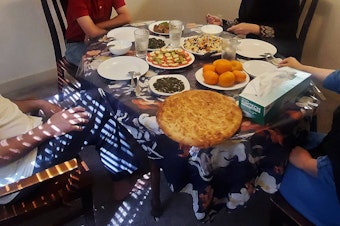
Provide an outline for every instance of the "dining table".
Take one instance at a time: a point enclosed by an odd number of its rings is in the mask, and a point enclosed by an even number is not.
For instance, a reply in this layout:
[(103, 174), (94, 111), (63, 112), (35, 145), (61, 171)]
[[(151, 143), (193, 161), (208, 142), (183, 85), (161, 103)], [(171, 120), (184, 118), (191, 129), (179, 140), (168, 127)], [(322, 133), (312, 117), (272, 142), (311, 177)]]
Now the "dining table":
[[(197, 219), (206, 222), (212, 220), (214, 215), (222, 208), (226, 208), (231, 211), (246, 206), (247, 201), (260, 189), (271, 194), (278, 190), (288, 158), (290, 148), (304, 141), (305, 133), (309, 130), (313, 113), (295, 105), (282, 111), (274, 122), (264, 125), (257, 124), (244, 116), (239, 130), (235, 135), (221, 144), (212, 147), (201, 149), (192, 146), (187, 154), (180, 148), (179, 144), (165, 135), (158, 125), (156, 117), (160, 104), (169, 96), (156, 94), (149, 85), (150, 81), (157, 76), (176, 75), (183, 75), (188, 80), (190, 89), (211, 90), (232, 97), (237, 101), (240, 93), (246, 85), (235, 88), (221, 88), (208, 86), (198, 80), (198, 74), (204, 65), (222, 57), (218, 54), (212, 55), (193, 55), (195, 60), (189, 65), (175, 69), (158, 67), (147, 63), (144, 59), (136, 58), (133, 46), (128, 53), (123, 56), (114, 56), (109, 50), (107, 44), (118, 37), (110, 37), (109, 33), (89, 43), (76, 77), (84, 89), (89, 88), (100, 88), (105, 92), (117, 120), (132, 136), (140, 145), (150, 160), (152, 198), (151, 203), (153, 217), (159, 217), (163, 212), (160, 197), (160, 168), (162, 170), (171, 190), (175, 192), (185, 192), (191, 195), (193, 199), (193, 210)], [(131, 71), (141, 70), (138, 93), (131, 83), (131, 78), (119, 79), (118, 80), (107, 78), (98, 72), (100, 65), (112, 59), (122, 59), (124, 63), (131, 67)], [(191, 26), (185, 26), (182, 34), (183, 38), (201, 34), (200, 25)], [(129, 29), (142, 26), (147, 29), (151, 23), (123, 26)], [(243, 63), (253, 59), (237, 55), (237, 59)], [(153, 36), (168, 37), (151, 32)], [(267, 62), (265, 56), (257, 61)], [(140, 65), (140, 60), (146, 62)]]

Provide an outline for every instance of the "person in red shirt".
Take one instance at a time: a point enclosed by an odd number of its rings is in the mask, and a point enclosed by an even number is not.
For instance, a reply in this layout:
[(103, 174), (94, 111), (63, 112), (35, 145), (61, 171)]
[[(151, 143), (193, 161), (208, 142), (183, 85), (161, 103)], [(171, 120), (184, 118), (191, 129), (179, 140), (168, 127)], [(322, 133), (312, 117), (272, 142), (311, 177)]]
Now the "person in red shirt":
[[(106, 34), (111, 29), (130, 23), (131, 18), (127, 7), (124, 0), (69, 0), (68, 3), (67, 12), (66, 16), (68, 25), (66, 32), (66, 50), (65, 55), (67, 60), (75, 65), (79, 65), (80, 61), (86, 50), (86, 43), (92, 39)], [(113, 8), (116, 12), (116, 15), (111, 18)]]

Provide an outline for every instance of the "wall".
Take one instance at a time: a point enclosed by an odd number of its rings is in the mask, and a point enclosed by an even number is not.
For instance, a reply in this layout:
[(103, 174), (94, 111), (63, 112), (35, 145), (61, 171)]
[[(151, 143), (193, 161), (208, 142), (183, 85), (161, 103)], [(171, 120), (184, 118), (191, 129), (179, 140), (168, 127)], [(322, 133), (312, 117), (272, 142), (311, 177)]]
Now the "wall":
[[(39, 0), (0, 0), (0, 28), (1, 32), (0, 39), (0, 66), (1, 70), (0, 79), (0, 93), (19, 88), (24, 84), (16, 82), (17, 79), (24, 78), (29, 82), (38, 82), (42, 79), (48, 79), (46, 75), (53, 79), (55, 67), (53, 50), (47, 26), (43, 14)], [(236, 17), (240, 0), (171, 0), (126, 0), (134, 21), (170, 19), (177, 18), (187, 22), (205, 23), (204, 17), (207, 13), (223, 15), (228, 18), (232, 18)], [(340, 37), (340, 30), (336, 28), (336, 24), (339, 24), (340, 6), (340, 1), (324, 0), (319, 0), (319, 4), (307, 39), (302, 61), (308, 64), (312, 64), (318, 66), (335, 68), (340, 65), (340, 45), (337, 44), (337, 37)], [(30, 79), (32, 75), (35, 75), (34, 80)]]

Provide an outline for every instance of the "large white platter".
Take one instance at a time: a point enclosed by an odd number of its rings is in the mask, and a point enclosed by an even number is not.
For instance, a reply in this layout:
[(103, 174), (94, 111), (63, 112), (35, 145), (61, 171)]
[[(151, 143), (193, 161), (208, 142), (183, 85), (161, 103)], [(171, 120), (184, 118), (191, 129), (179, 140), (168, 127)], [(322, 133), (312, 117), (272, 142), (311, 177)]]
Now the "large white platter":
[(167, 96), (169, 96), (180, 92), (168, 93), (167, 93), (156, 90), (153, 84), (157, 82), (157, 80), (164, 78), (169, 78), (171, 77), (176, 78), (183, 82), (184, 86), (184, 88), (181, 92), (188, 90), (190, 90), (190, 84), (187, 78), (184, 76), (180, 74), (170, 74), (166, 75), (159, 75), (152, 77), (149, 81), (149, 87), (152, 92), (158, 95)]
[(131, 77), (128, 72), (133, 71), (140, 72), (142, 76), (144, 74), (149, 70), (149, 65), (143, 60), (139, 58), (131, 56), (121, 56), (119, 57), (114, 57), (107, 60), (106, 60), (99, 65), (97, 71), (99, 75), (107, 79), (114, 80), (127, 80), (131, 79)]
[(251, 60), (243, 63), (243, 69), (250, 75), (254, 77), (255, 77), (267, 72), (276, 71), (277, 69), (278, 68), (274, 65), (266, 61), (260, 60)]
[(202, 85), (212, 89), (219, 90), (236, 90), (244, 87), (249, 83), (250, 79), (249, 75), (246, 73), (247, 75), (246, 80), (244, 82), (235, 84), (234, 86), (228, 87), (224, 87), (217, 85), (210, 85), (205, 83), (204, 81), (203, 72), (203, 68), (200, 68), (200, 69), (196, 71), (195, 76), (196, 80)]
[[(214, 51), (214, 50), (219, 52), (213, 55), (221, 54), (221, 44), (220, 42), (221, 38), (216, 36), (212, 36), (204, 35), (206, 36), (200, 35), (195, 35), (193, 36), (181, 38), (181, 42), (180, 43), (182, 48), (191, 53), (197, 55), (203, 55), (207, 53), (207, 52)], [(185, 43), (189, 40), (191, 40), (191, 48), (185, 45)], [(208, 46), (207, 43), (205, 41), (206, 38), (209, 42), (209, 38), (210, 38), (212, 42), (209, 46), (209, 48), (206, 47)], [(199, 46), (202, 46), (206, 48), (199, 48)], [(210, 51), (207, 51), (207, 49), (210, 49)]]
[(128, 40), (132, 42), (136, 41), (135, 40), (134, 35), (134, 31), (138, 28), (134, 27), (120, 27), (111, 30), (107, 33), (107, 37), (112, 37), (118, 40)]
[(261, 40), (253, 39), (249, 39), (245, 38), (247, 39), (239, 39), (240, 43), (237, 48), (237, 54), (242, 56), (245, 57), (257, 59), (265, 58), (261, 56), (262, 54), (267, 53), (276, 54), (277, 52), (277, 48), (273, 45), (267, 42)]

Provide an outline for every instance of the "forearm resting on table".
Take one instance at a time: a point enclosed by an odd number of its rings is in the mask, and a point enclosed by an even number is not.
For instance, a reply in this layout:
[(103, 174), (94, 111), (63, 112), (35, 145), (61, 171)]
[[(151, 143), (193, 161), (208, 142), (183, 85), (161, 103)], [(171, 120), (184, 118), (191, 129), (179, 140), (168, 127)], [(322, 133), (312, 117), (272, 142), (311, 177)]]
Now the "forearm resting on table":
[(116, 27), (122, 26), (126, 24), (130, 23), (130, 16), (127, 14), (121, 14), (107, 21), (101, 22), (95, 25), (102, 29), (108, 30), (112, 29)]
[(52, 127), (51, 127), (44, 124), (40, 126), (33, 129), (22, 135), (6, 139), (0, 141), (0, 167), (8, 164), (19, 159), (31, 151), (40, 144), (46, 140), (52, 138), (54, 133)]

